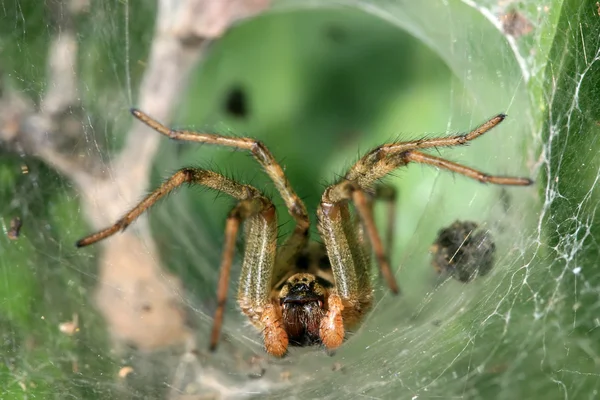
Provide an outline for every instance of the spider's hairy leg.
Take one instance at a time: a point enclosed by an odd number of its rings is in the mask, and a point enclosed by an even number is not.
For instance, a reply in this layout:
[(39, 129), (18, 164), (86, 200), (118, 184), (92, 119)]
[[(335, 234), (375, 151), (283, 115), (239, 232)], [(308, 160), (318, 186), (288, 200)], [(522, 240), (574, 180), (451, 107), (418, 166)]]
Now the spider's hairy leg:
[(372, 211), (372, 208), (369, 203), (368, 196), (363, 190), (356, 189), (352, 191), (351, 196), (367, 234), (371, 247), (380, 267), (381, 273), (388, 284), (391, 291), (395, 294), (399, 293), (399, 289), (390, 267), (388, 254), (389, 250), (385, 250), (376, 228)]
[(273, 303), (269, 303), (264, 308), (260, 321), (264, 326), (263, 333), (265, 348), (268, 353), (281, 358), (287, 351), (289, 341), (288, 336), (284, 328), (283, 319), (280, 307)]
[(235, 251), (235, 244), (241, 220), (239, 217), (241, 204), (239, 204), (230, 214), (226, 221), (225, 234), (225, 240), (221, 262), (219, 275), (219, 279), (217, 285), (217, 307), (215, 311), (210, 341), (210, 351), (216, 350), (219, 340), (227, 297), (231, 268)]
[[(399, 289), (390, 267), (389, 260), (374, 222), (371, 201), (369, 201), (369, 195), (355, 183), (347, 181), (343, 181), (327, 188), (323, 194), (320, 209), (324, 211), (330, 208), (339, 207), (348, 208), (348, 201), (353, 201), (360, 218), (360, 222), (369, 240), (370, 245), (377, 260), (382, 275), (386, 281), (391, 291), (395, 294), (399, 293)], [(349, 235), (358, 236), (360, 241), (361, 230), (355, 229), (351, 232), (332, 231), (332, 246), (344, 246), (339, 235)], [(368, 249), (365, 245), (360, 247)], [(364, 262), (368, 265), (368, 259)], [(327, 212), (322, 214), (326, 216)]]
[(321, 321), (319, 329), (319, 333), (323, 345), (329, 349), (334, 349), (338, 347), (343, 343), (344, 335), (344, 322), (342, 313), (344, 309), (344, 306), (342, 300), (338, 294), (331, 294), (328, 298), (328, 310), (326, 316)]
[[(466, 134), (444, 137), (425, 139), (387, 144), (378, 147), (369, 152), (355, 163), (346, 174), (345, 179), (357, 183), (360, 188), (369, 188), (377, 181), (396, 169), (405, 165), (412, 161), (425, 163), (424, 159), (418, 150), (439, 147), (450, 147), (463, 145), (481, 136), (496, 126), (505, 119), (506, 115), (499, 114)], [(478, 180), (488, 183), (503, 185), (528, 186), (533, 183), (532, 179), (516, 177), (493, 176), (476, 171)], [(458, 164), (448, 162), (444, 164), (440, 163), (434, 165), (473, 178), (473, 174), (464, 173), (468, 170), (475, 171)], [(411, 158), (410, 154), (418, 152), (418, 155)]]
[(346, 299), (353, 297), (359, 290), (360, 275), (367, 270), (365, 265), (368, 258), (359, 242), (358, 234), (353, 223), (347, 202), (334, 204), (322, 202), (317, 210), (319, 222), (318, 227), (329, 257), (337, 293), (341, 298)]
[(245, 225), (245, 235), (246, 241), (238, 291), (238, 303), (243, 313), (248, 316), (253, 324), (258, 328), (262, 330), (266, 351), (275, 356), (283, 356), (287, 350), (288, 342), (288, 337), (283, 325), (281, 310), (278, 303), (272, 303), (270, 296), (272, 288), (273, 270), (277, 248), (277, 221), (275, 208), (271, 207), (247, 219)]
[(387, 219), (388, 223), (385, 235), (385, 247), (388, 258), (389, 258), (393, 244), (397, 215), (396, 211), (397, 205), (397, 192), (395, 187), (381, 184), (376, 186), (375, 195), (375, 200), (380, 200), (384, 202), (386, 206)]
[(239, 199), (246, 199), (257, 193), (256, 189), (246, 185), (242, 185), (232, 181), (214, 172), (210, 171), (192, 168), (183, 168), (176, 172), (161, 185), (121, 218), (113, 225), (79, 240), (76, 244), (77, 247), (82, 247), (90, 245), (107, 238), (120, 231), (124, 230), (142, 214), (162, 198), (183, 184), (197, 184), (221, 191)]
[(369, 152), (355, 163), (340, 182), (329, 187), (323, 195), (322, 204), (338, 204), (352, 200), (360, 216), (383, 275), (388, 280), (388, 284), (394, 293), (398, 290), (390, 270), (389, 264), (374, 223), (372, 213), (365, 192), (369, 192), (372, 187), (381, 179), (396, 169), (413, 162), (429, 164), (487, 183), (506, 185), (527, 186), (533, 183), (532, 179), (516, 177), (496, 176), (483, 173), (471, 168), (423, 153), (417, 150), (437, 147), (462, 145), (476, 139), (502, 122), (506, 116), (499, 114), (466, 134), (447, 137), (435, 138), (387, 144), (378, 147)]
[(475, 169), (438, 157), (417, 151), (412, 151), (406, 154), (406, 159), (409, 161), (425, 164), (432, 165), (441, 169), (445, 169), (465, 176), (483, 183), (489, 183), (499, 185), (508, 185), (527, 186), (533, 183), (530, 179), (526, 178), (511, 177), (505, 176), (499, 176), (486, 174)]
[[(378, 184), (373, 194), (367, 194), (366, 198), (372, 214), (375, 202), (384, 202), (387, 224), (384, 236), (385, 237), (384, 248), (387, 258), (389, 259), (393, 244), (397, 215), (396, 209), (397, 207), (397, 191), (395, 187), (384, 184)], [(365, 247), (365, 254), (371, 254), (372, 251), (370, 242), (366, 237), (365, 226), (360, 217), (355, 221), (360, 243)]]
[(283, 247), (289, 249), (281, 253), (283, 258), (295, 256), (307, 243), (310, 222), (305, 205), (293, 189), (282, 168), (268, 149), (262, 142), (251, 138), (235, 137), (230, 137), (214, 134), (203, 133), (184, 130), (173, 130), (165, 126), (140, 110), (131, 109), (131, 113), (140, 121), (163, 135), (176, 140), (188, 141), (211, 144), (227, 147), (246, 150), (250, 152), (263, 168), (276, 187), (284, 201), (290, 215), (294, 218), (296, 226), (294, 231)]
[[(252, 186), (240, 184), (212, 171), (193, 168), (183, 168), (173, 175), (112, 226), (78, 241), (77, 246), (86, 246), (104, 239), (125, 228), (144, 212), (164, 196), (185, 183), (199, 185), (223, 192), (240, 201), (230, 213), (226, 221), (225, 240), (217, 292), (218, 304), (215, 313), (210, 345), (211, 349), (216, 348), (220, 334), (227, 294), (230, 271), (234, 255), (236, 237), (241, 223), (246, 221), (246, 234), (250, 235), (246, 249), (246, 256), (254, 267), (252, 271), (247, 268), (248, 262), (244, 261), (243, 273), (240, 279), (240, 293), (250, 292), (250, 299), (261, 299), (253, 302), (254, 308), (258, 309), (267, 302), (276, 246), (277, 228), (275, 209), (271, 202)], [(255, 288), (250, 285), (259, 285)]]
[[(340, 345), (344, 337), (344, 328), (354, 325), (360, 321), (363, 315), (371, 307), (372, 297), (369, 276), (370, 263), (364, 247), (360, 244), (357, 230), (351, 217), (347, 202), (330, 203), (323, 200), (318, 208), (319, 230), (326, 247), (334, 278), (335, 290), (329, 295), (327, 315), (321, 320), (320, 331), (320, 336), (325, 346), (331, 349)], [(326, 200), (326, 194), (322, 197)]]
[[(227, 218), (225, 232), (225, 243), (223, 252), (217, 289), (217, 306), (214, 317), (213, 328), (211, 333), (210, 348), (212, 351), (216, 350), (220, 335), (225, 308), (230, 277), (230, 272), (235, 252), (235, 244), (239, 227), (245, 220), (247, 239), (246, 252), (256, 250), (247, 244), (253, 242), (252, 238), (248, 237), (248, 233), (252, 234), (254, 232), (248, 232), (248, 226), (255, 226), (265, 220), (269, 228), (276, 231), (277, 227), (274, 221), (275, 209), (271, 202), (260, 194), (257, 190), (250, 186), (235, 184), (241, 186), (245, 186), (253, 192), (249, 198), (241, 199), (237, 205), (232, 209)], [(262, 253), (266, 257), (263, 267), (268, 271), (261, 271), (264, 275), (269, 275), (273, 264), (273, 255), (269, 263), (269, 253), (264, 254)], [(242, 275), (239, 282), (240, 288), (240, 292), (245, 291), (241, 288), (253, 283), (247, 281), (249, 277)]]

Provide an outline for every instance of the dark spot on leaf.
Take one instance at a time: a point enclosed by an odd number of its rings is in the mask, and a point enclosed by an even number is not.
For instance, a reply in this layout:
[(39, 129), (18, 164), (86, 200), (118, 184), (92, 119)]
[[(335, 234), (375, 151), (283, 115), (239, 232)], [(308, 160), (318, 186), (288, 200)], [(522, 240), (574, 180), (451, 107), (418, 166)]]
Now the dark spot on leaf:
[(22, 220), (18, 217), (14, 217), (10, 222), (10, 228), (7, 232), (7, 234), (8, 238), (12, 240), (16, 240), (19, 238), (22, 225)]
[(245, 90), (241, 86), (237, 85), (230, 89), (226, 96), (225, 103), (224, 107), (226, 112), (230, 115), (239, 118), (243, 118), (247, 117), (249, 113), (248, 98)]
[(335, 24), (330, 24), (325, 27), (324, 32), (326, 38), (332, 42), (336, 44), (342, 44), (346, 41), (348, 37), (348, 33), (342, 26)]
[(516, 38), (525, 35), (529, 33), (533, 30), (533, 26), (525, 16), (514, 10), (512, 10), (501, 16), (500, 18), (504, 32), (508, 35), (512, 36)]

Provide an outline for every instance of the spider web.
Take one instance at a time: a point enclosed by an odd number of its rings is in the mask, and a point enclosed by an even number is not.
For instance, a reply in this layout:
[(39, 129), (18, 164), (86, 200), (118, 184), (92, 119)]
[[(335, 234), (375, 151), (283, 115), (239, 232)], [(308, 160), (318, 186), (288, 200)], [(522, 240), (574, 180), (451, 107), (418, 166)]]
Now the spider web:
[[(392, 260), (403, 295), (392, 297), (375, 275), (376, 305), (361, 328), (332, 356), (316, 348), (291, 349), (289, 357), (274, 361), (264, 354), (259, 336), (251, 330), (230, 299), (220, 349), (214, 354), (205, 351), (212, 322), (224, 219), (233, 202), (202, 190), (185, 189), (154, 208), (149, 221), (166, 277), (177, 276), (183, 284), (169, 284), (168, 291), (185, 305), (194, 340), (184, 349), (141, 352), (107, 335), (112, 326), (98, 312), (93, 293), (104, 277), (98, 267), (102, 252), (76, 250), (72, 244), (90, 230), (76, 189), (70, 181), (33, 155), (27, 146), (9, 147), (4, 124), (0, 138), (0, 223), (7, 234), (14, 216), (24, 221), (19, 240), (0, 239), (0, 334), (3, 340), (0, 388), (4, 398), (183, 398), (190, 396), (301, 398), (596, 398), (599, 388), (599, 226), (595, 213), (598, 203), (600, 112), (597, 103), (600, 93), (600, 12), (596, 2), (571, 0), (524, 1), (452, 0), (431, 2), (350, 0), (333, 2), (287, 0), (276, 2), (268, 13), (236, 26), (208, 49), (177, 110), (177, 124), (229, 134), (255, 136), (264, 141), (285, 167), (289, 178), (313, 215), (321, 192), (363, 152), (384, 142), (468, 130), (500, 111), (510, 118), (466, 148), (440, 150), (441, 155), (489, 173), (532, 177), (537, 184), (530, 188), (502, 188), (483, 185), (427, 167), (409, 166), (386, 181), (399, 191), (398, 217)], [(124, 110), (136, 104), (135, 93), (144, 71), (155, 8), (114, 1), (92, 6), (78, 31), (81, 114), (73, 113), (85, 127), (83, 136), (66, 143), (98, 159), (103, 170), (114, 167), (110, 155), (124, 149), (130, 118)], [(0, 43), (1, 97), (14, 90), (39, 105), (53, 83), (47, 81), (47, 42), (53, 34), (37, 1), (2, 2)], [(490, 231), (496, 244), (496, 261), (492, 272), (467, 284), (435, 276), (429, 250), (439, 230), (458, 220), (474, 221)], [(277, 204), (282, 236), (292, 229), (284, 205), (252, 159), (236, 152), (163, 141), (153, 164), (151, 188), (183, 164), (211, 168), (265, 190)], [(235, 90), (247, 95), (249, 117), (234, 115), (225, 104)], [(236, 292), (240, 258), (234, 267), (230, 293)], [(380, 227), (387, 223), (383, 207), (376, 210)]]

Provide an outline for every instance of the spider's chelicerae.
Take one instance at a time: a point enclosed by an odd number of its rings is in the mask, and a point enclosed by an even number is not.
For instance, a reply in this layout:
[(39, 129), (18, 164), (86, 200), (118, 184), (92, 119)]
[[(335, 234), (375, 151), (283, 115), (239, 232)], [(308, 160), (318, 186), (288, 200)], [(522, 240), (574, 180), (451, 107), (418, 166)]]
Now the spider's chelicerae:
[[(77, 241), (77, 247), (90, 245), (123, 230), (157, 201), (184, 183), (201, 185), (228, 194), (239, 201), (226, 218), (225, 240), (217, 292), (218, 304), (215, 314), (210, 346), (215, 349), (219, 339), (226, 299), (231, 265), (234, 257), (235, 243), (240, 226), (244, 222), (245, 246), (237, 299), (241, 310), (262, 333), (266, 352), (276, 356), (284, 356), (289, 344), (302, 345), (320, 343), (329, 349), (335, 349), (343, 343), (345, 331), (359, 324), (371, 307), (372, 295), (370, 273), (372, 252), (378, 263), (382, 274), (393, 294), (399, 291), (372, 214), (373, 199), (383, 199), (393, 206), (394, 192), (377, 185), (378, 181), (398, 168), (413, 162), (427, 164), (454, 172), (485, 183), (524, 186), (532, 184), (531, 179), (491, 175), (420, 151), (427, 149), (463, 145), (481, 136), (504, 120), (505, 115), (499, 114), (467, 134), (385, 144), (370, 151), (356, 162), (341, 180), (325, 189), (318, 210), (318, 228), (323, 244), (309, 241), (309, 218), (304, 204), (292, 188), (281, 167), (264, 144), (254, 139), (230, 137), (182, 130), (172, 130), (135, 108), (131, 113), (143, 123), (172, 139), (212, 144), (250, 151), (274, 183), (295, 223), (295, 229), (282, 245), (277, 244), (277, 224), (275, 208), (272, 202), (254, 187), (234, 181), (212, 171), (194, 168), (184, 168), (178, 171), (112, 226)], [(350, 204), (357, 212), (351, 213)]]

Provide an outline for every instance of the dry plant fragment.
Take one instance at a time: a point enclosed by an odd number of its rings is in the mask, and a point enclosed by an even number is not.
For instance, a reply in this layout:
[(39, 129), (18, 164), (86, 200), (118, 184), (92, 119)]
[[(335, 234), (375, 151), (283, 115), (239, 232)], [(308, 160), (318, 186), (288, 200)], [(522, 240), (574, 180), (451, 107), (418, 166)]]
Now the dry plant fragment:
[(78, 332), (79, 332), (78, 318), (78, 314), (74, 314), (72, 320), (59, 324), (59, 331), (69, 336), (71, 336)]
[(119, 378), (124, 379), (129, 375), (134, 372), (134, 369), (130, 366), (124, 366), (119, 370), (118, 375)]
[(22, 220), (18, 217), (14, 217), (10, 222), (10, 226), (8, 231), (7, 232), (7, 237), (11, 240), (16, 240), (19, 238), (22, 225)]
[(343, 371), (344, 369), (343, 365), (339, 362), (335, 362), (332, 366), (331, 370), (335, 372), (339, 371)]
[(289, 370), (285, 370), (280, 373), (280, 380), (285, 381), (289, 381), (292, 375), (290, 371)]
[(515, 10), (512, 10), (499, 17), (502, 23), (503, 31), (508, 35), (510, 35), (516, 38), (531, 33), (533, 29), (533, 26), (529, 20), (524, 16), (520, 13)]
[(439, 231), (438, 235), (430, 250), (433, 254), (432, 263), (438, 274), (449, 275), (462, 282), (466, 283), (478, 276), (484, 276), (491, 270), (494, 264), (496, 246), (492, 239), (489, 231), (479, 229), (476, 223), (469, 221), (456, 221), (451, 225)]

